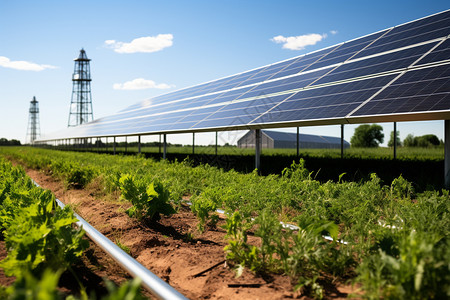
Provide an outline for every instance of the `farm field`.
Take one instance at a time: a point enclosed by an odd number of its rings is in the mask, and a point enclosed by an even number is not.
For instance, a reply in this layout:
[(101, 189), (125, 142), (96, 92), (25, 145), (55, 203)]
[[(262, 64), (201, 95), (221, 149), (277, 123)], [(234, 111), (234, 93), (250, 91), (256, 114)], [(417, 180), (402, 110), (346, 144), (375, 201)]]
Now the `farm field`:
[[(397, 147), (397, 159), (434, 160), (444, 160), (444, 147), (430, 147), (426, 148), (420, 147)], [(367, 158), (388, 159), (393, 158), (393, 148), (379, 147), (377, 148), (348, 148), (344, 150), (344, 156), (348, 158)], [(341, 158), (341, 149), (299, 149), (299, 156)], [(219, 146), (217, 149), (217, 155), (254, 155), (255, 151), (253, 148), (240, 148), (233, 146)], [(274, 149), (262, 148), (262, 155), (272, 156), (273, 155), (284, 155), (293, 156), (297, 154), (297, 149)], [(167, 153), (186, 154), (192, 154), (192, 145), (184, 146), (167, 146)], [(194, 154), (203, 154), (212, 155), (216, 153), (214, 146), (199, 146), (195, 145)], [(102, 152), (113, 152), (113, 146), (110, 142), (108, 145), (103, 144), (98, 147), (95, 145), (87, 145), (85, 150), (94, 151), (98, 150)], [(124, 152), (138, 153), (138, 147), (136, 143), (131, 143), (126, 147), (122, 145), (116, 147), (116, 152), (126, 153)], [(140, 152), (147, 153), (162, 153), (162, 147), (151, 147), (143, 145)], [(74, 148), (75, 151), (83, 150), (83, 148)], [(55, 148), (64, 148), (64, 146), (59, 146)]]
[[(278, 299), (300, 296), (315, 298), (342, 298), (354, 294), (364, 298), (375, 299), (379, 298), (408, 299), (444, 298), (450, 295), (449, 191), (415, 192), (411, 183), (401, 177), (383, 185), (375, 174), (366, 182), (347, 182), (341, 178), (323, 183), (315, 180), (302, 161), (293, 164), (278, 175), (261, 176), (255, 173), (243, 174), (233, 171), (225, 171), (206, 165), (194, 167), (187, 162), (166, 162), (135, 156), (113, 156), (104, 154), (69, 152), (42, 149), (0, 147), (0, 155), (21, 164), (44, 181), (57, 180), (59, 193), (71, 203), (70, 193), (84, 191), (96, 200), (88, 205), (98, 202), (110, 209), (105, 211), (103, 206), (97, 207), (103, 223), (104, 229), (135, 256), (142, 259), (146, 256), (161, 275), (188, 297), (201, 298), (228, 296), (237, 293), (242, 296), (260, 291), (262, 297)], [(214, 253), (201, 268), (191, 251), (193, 247), (197, 253)], [(84, 205), (82, 200), (75, 199), (72, 206), (83, 216)], [(173, 257), (179, 261), (186, 260), (188, 275), (179, 264), (170, 261)], [(283, 228), (279, 221), (297, 225), (295, 230)], [(217, 263), (221, 265), (197, 277), (195, 275)], [(192, 291), (194, 284), (200, 285), (207, 294)], [(192, 281), (183, 282), (178, 279), (187, 275)], [(225, 213), (219, 216), (215, 209), (222, 209)], [(138, 234), (132, 230), (144, 227)], [(117, 221), (118, 214), (125, 220)], [(186, 253), (193, 259), (187, 260)]]
[[(68, 297), (78, 296), (82, 299), (95, 299), (121, 299), (125, 296), (139, 298), (139, 281), (127, 282), (129, 277), (114, 263), (110, 260), (95, 256), (95, 251), (99, 251), (98, 247), (89, 244), (88, 240), (84, 237), (84, 230), (72, 226), (77, 221), (68, 205), (63, 209), (56, 205), (55, 198), (51, 192), (36, 186), (20, 167), (15, 167), (0, 156), (0, 202), (2, 206), (0, 213), (0, 299), (61, 299)], [(97, 269), (100, 262), (108, 266), (108, 271)], [(110, 279), (123, 285), (118, 289)], [(104, 282), (101, 277), (110, 278)]]

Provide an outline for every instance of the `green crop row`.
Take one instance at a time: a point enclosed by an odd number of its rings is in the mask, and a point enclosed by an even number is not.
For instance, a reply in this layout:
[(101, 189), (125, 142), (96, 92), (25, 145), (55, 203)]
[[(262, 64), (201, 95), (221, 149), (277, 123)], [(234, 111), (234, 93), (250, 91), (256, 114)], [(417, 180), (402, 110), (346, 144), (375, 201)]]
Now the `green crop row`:
[[(234, 265), (238, 273), (244, 268), (263, 273), (283, 273), (290, 277), (294, 285), (318, 299), (323, 295), (321, 285), (324, 273), (341, 280), (349, 279), (360, 284), (365, 298), (410, 299), (441, 298), (450, 297), (450, 220), (449, 216), (450, 196), (447, 190), (416, 193), (411, 183), (401, 177), (384, 186), (374, 173), (366, 182), (346, 182), (340, 177), (338, 181), (318, 182), (306, 168), (303, 160), (294, 163), (279, 175), (260, 176), (257, 172), (243, 174), (233, 171), (228, 172), (206, 165), (194, 167), (187, 161), (170, 163), (136, 156), (117, 156), (23, 148), (1, 148), (0, 153), (31, 167), (40, 168), (62, 178), (66, 183), (75, 163), (77, 168), (92, 170), (87, 180), (100, 186), (105, 192), (122, 191), (122, 197), (127, 198), (124, 188), (126, 181), (144, 191), (157, 183), (162, 185), (167, 197), (176, 205), (180, 204), (182, 197), (189, 197), (193, 204), (192, 209), (199, 219), (199, 229), (204, 230), (216, 224), (217, 216), (214, 210), (220, 208), (230, 216), (226, 223), (228, 245), (225, 250), (230, 265)], [(250, 230), (261, 239), (261, 246), (250, 245), (247, 241), (247, 235)], [(279, 221), (291, 222), (301, 229), (293, 231), (280, 227)], [(143, 193), (137, 193), (148, 202), (153, 192), (151, 188), (147, 198)], [(321, 235), (328, 235), (334, 238), (333, 242), (326, 242)], [(148, 214), (145, 208), (140, 216)]]
[[(0, 158), (0, 237), (4, 241), (8, 253), (6, 258), (0, 261), (0, 266), (7, 276), (15, 276), (16, 280), (13, 285), (7, 288), (0, 286), (0, 299), (60, 299), (64, 296), (57, 290), (59, 278), (66, 270), (73, 272), (71, 267), (82, 254), (89, 244), (87, 240), (83, 238), (84, 230), (71, 226), (77, 221), (68, 205), (63, 209), (56, 205), (55, 198), (51, 192), (35, 186), (22, 168), (14, 167), (3, 158)], [(128, 283), (118, 290), (110, 284), (109, 288), (111, 292), (108, 299), (121, 299), (120, 294), (136, 295), (139, 288), (139, 282)], [(89, 299), (81, 285), (81, 299)], [(65, 299), (76, 299), (71, 296)]]
[[(413, 160), (443, 160), (444, 156), (444, 147), (440, 146), (432, 147), (397, 147), (397, 159)], [(393, 159), (393, 148), (383, 147), (376, 148), (345, 148), (344, 153), (346, 158), (383, 159)], [(302, 148), (298, 150), (300, 156), (341, 158), (341, 149), (308, 149)], [(217, 155), (254, 155), (256, 151), (252, 148), (240, 148), (233, 146), (219, 146), (217, 149)], [(298, 151), (294, 148), (262, 148), (262, 155), (269, 156), (277, 156), (282, 155), (295, 156)], [(74, 147), (73, 150), (82, 151), (84, 150), (89, 151), (114, 152), (113, 146), (110, 142), (107, 146), (103, 144), (100, 148), (96, 145), (88, 145), (84, 148), (78, 148)], [(184, 146), (167, 146), (167, 153), (186, 154), (188, 155), (193, 153), (191, 144)], [(195, 154), (203, 154), (212, 155), (216, 153), (216, 146), (195, 146), (194, 151)], [(116, 152), (138, 153), (139, 149), (135, 143), (125, 148), (116, 146)], [(157, 147), (141, 146), (141, 153), (162, 153), (162, 148)], [(67, 149), (65, 146), (59, 146), (55, 148)]]

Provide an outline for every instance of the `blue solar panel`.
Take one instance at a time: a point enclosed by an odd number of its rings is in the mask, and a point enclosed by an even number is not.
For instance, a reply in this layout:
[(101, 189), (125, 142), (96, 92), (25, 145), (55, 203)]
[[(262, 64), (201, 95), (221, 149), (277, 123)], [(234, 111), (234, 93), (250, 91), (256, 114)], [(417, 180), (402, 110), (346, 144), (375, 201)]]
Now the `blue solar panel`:
[(335, 49), (304, 70), (310, 70), (332, 65), (334, 64), (343, 62), (352, 57), (357, 53), (384, 34), (388, 30), (385, 30), (380, 32), (348, 42), (341, 45)]
[(335, 118), (343, 118), (359, 105), (369, 98), (396, 76), (394, 75), (389, 75), (380, 77), (341, 84), (315, 89), (311, 89), (299, 92), (286, 100), (271, 111), (264, 114), (258, 119), (253, 122), (259, 124), (263, 123), (282, 122), (293, 122), (301, 120)]
[(317, 124), (328, 124), (330, 119), (336, 122), (350, 121), (350, 118), (369, 118), (373, 121), (373, 116), (426, 113), (448, 111), (450, 117), (450, 38), (450, 10), (444, 12), (294, 58), (158, 96), (132, 105), (116, 114), (52, 135), (60, 138), (162, 133), (167, 132), (185, 132), (203, 130), (242, 128), (253, 126), (285, 126), (314, 120)]
[(433, 51), (425, 57), (418, 62), (418, 64), (436, 63), (437, 62), (446, 60), (450, 60), (450, 39), (447, 39), (441, 44)]
[(237, 98), (238, 99), (272, 94), (290, 90), (295, 89), (303, 88), (319, 78), (327, 72), (330, 71), (326, 69), (308, 73), (305, 73), (291, 77), (281, 80), (264, 83), (255, 87), (251, 90)]
[(342, 65), (334, 70), (329, 74), (320, 79), (316, 84), (320, 84), (337, 81), (379, 73), (400, 69), (408, 67), (433, 47), (437, 43), (428, 44), (386, 54)]
[(366, 49), (360, 52), (355, 58), (362, 57), (410, 45), (448, 36), (450, 29), (450, 10), (437, 15), (431, 16), (420, 20), (395, 27), (384, 36), (382, 37)]
[(269, 79), (279, 78), (291, 75), (296, 74), (302, 71), (312, 64), (319, 60), (325, 55), (329, 53), (339, 46), (334, 46), (329, 48), (322, 50), (300, 57), (290, 64), (283, 69), (276, 73), (271, 77)]
[(446, 110), (450, 110), (450, 64), (445, 65), (409, 71), (371, 100), (356, 112), (353, 116), (370, 115), (378, 115), (398, 113), (409, 113)]

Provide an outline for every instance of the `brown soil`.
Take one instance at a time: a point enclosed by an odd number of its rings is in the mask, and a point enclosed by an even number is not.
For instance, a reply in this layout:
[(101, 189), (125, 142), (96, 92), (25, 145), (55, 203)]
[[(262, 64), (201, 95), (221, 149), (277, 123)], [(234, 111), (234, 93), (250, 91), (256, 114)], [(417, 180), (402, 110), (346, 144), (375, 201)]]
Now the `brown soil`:
[[(200, 235), (196, 230), (197, 220), (188, 207), (182, 207), (178, 213), (169, 217), (164, 217), (157, 223), (139, 222), (128, 217), (124, 212), (131, 204), (115, 199), (105, 200), (98, 196), (102, 194), (93, 184), (85, 190), (66, 190), (62, 183), (43, 173), (35, 170), (27, 170), (28, 175), (43, 187), (52, 191), (58, 199), (72, 206), (74, 210), (88, 222), (114, 242), (128, 247), (132, 256), (151, 271), (164, 280), (188, 298), (197, 299), (309, 299), (298, 292), (293, 292), (293, 287), (287, 277), (282, 275), (260, 276), (246, 269), (240, 278), (235, 278), (234, 272), (224, 262), (225, 232), (219, 226), (215, 229), (210, 229)], [(88, 284), (99, 295), (104, 290), (101, 278), (106, 277), (115, 282), (119, 283), (129, 279), (128, 275), (104, 253), (92, 243), (91, 248), (86, 252), (82, 265), (76, 268)], [(331, 283), (331, 280), (325, 280), (325, 298), (332, 299), (345, 298), (354, 291), (351, 286), (340, 283)], [(8, 284), (5, 280), (12, 280), (5, 278), (0, 269), (0, 284)], [(0, 258), (5, 255), (3, 244), (0, 242)], [(64, 282), (72, 282), (69, 278)]]
[[(3, 269), (0, 268), (0, 283), (5, 286), (9, 286), (11, 284), (15, 281), (15, 278), (13, 277), (8, 277), (4, 274)], [(4, 241), (0, 241), (0, 260), (2, 260), (7, 257), (7, 252), (6, 250)]]

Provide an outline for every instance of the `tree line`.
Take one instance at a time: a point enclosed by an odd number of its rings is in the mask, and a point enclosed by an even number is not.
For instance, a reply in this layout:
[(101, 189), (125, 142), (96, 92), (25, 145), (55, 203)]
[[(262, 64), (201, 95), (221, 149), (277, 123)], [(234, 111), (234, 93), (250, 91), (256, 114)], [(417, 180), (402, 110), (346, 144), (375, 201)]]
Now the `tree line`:
[(0, 146), (17, 146), (21, 145), (21, 142), (18, 140), (14, 140), (16, 139), (9, 140), (5, 138), (0, 138)]
[[(357, 127), (350, 141), (352, 147), (377, 147), (384, 142), (384, 138), (383, 127), (377, 124), (364, 124)], [(443, 145), (443, 141), (433, 134), (429, 134), (421, 136), (415, 136), (409, 133), (402, 143), (399, 136), (401, 132), (397, 131), (396, 141), (398, 146), (411, 147), (434, 147), (438, 146)], [(390, 138), (388, 144), (389, 148), (394, 146), (394, 133), (395, 132), (391, 131)]]

